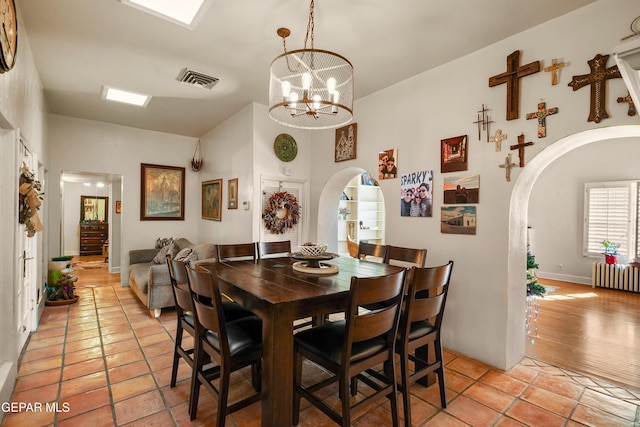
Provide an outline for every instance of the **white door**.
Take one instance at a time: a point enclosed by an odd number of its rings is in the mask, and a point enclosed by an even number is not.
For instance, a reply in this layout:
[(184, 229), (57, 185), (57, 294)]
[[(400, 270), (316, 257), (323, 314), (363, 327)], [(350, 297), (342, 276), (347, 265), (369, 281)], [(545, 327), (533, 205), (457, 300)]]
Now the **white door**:
[(282, 192), (286, 192), (295, 196), (300, 207), (300, 214), (298, 223), (291, 228), (287, 229), (281, 234), (275, 234), (266, 228), (264, 220), (261, 220), (260, 233), (260, 241), (266, 242), (273, 241), (280, 241), (291, 240), (292, 251), (296, 251), (299, 244), (301, 243), (303, 226), (302, 221), (304, 216), (302, 213), (305, 208), (303, 204), (303, 183), (299, 182), (283, 181), (268, 179), (261, 179), (261, 213), (267, 207), (270, 197), (275, 193)]
[[(35, 323), (36, 312), (35, 311), (35, 302), (37, 267), (37, 236), (27, 237), (26, 226), (22, 224), (18, 224), (16, 244), (17, 248), (16, 253), (18, 257), (17, 263), (16, 282), (16, 315), (18, 331), (18, 350), (21, 351)], [(25, 164), (32, 173), (36, 174), (38, 170), (36, 162), (33, 155), (25, 145), (21, 139), (18, 143), (20, 148), (19, 159), (19, 165)]]

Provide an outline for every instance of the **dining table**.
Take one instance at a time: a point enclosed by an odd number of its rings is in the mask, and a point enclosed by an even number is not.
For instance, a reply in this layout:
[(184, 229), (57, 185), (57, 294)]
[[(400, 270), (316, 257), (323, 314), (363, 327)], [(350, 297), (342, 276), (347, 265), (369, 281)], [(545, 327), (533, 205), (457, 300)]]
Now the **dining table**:
[(312, 317), (321, 318), (325, 315), (346, 311), (351, 277), (373, 277), (397, 273), (402, 267), (336, 255), (319, 263), (319, 268), (304, 268), (307, 264), (298, 257), (291, 256), (250, 260), (201, 263), (199, 267), (217, 274), (220, 291), (261, 317), (263, 333), (262, 398), (261, 425), (265, 427), (292, 426), (294, 359), (294, 320)]

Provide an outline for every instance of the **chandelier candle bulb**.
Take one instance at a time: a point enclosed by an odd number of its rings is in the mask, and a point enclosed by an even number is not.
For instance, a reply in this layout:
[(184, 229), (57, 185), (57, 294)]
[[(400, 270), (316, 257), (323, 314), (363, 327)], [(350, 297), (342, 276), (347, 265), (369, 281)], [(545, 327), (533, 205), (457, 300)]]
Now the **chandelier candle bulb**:
[(284, 81), (281, 86), (283, 98), (285, 102), (287, 102), (290, 96), (291, 92), (291, 83), (288, 81)]
[(332, 77), (331, 76), (328, 80), (327, 78), (327, 89), (329, 93), (329, 94), (333, 94), (335, 92), (336, 86), (336, 79)]

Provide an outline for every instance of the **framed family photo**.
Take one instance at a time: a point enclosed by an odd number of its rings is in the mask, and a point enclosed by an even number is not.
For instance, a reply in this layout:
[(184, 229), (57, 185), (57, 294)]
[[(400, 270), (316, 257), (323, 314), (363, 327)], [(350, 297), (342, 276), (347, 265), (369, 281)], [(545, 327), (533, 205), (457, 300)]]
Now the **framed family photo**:
[(222, 186), (222, 179), (217, 179), (213, 180), (202, 182), (202, 218), (217, 221), (221, 221)]
[(238, 209), (238, 178), (228, 180), (228, 204), (227, 209)]
[(141, 166), (141, 199), (140, 220), (184, 220), (185, 196), (185, 167), (163, 166), (143, 163)]

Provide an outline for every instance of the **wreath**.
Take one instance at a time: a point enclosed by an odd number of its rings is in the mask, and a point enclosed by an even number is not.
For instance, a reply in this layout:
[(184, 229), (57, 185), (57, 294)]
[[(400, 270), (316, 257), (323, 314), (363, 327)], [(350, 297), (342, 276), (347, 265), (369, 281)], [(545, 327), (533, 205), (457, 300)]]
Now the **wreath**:
[(287, 192), (277, 192), (270, 196), (262, 215), (266, 228), (274, 234), (282, 234), (287, 230), (292, 228), (298, 223), (301, 209), (295, 196)]
[(44, 229), (37, 213), (42, 203), (43, 196), (41, 192), (42, 188), (40, 181), (36, 180), (34, 175), (23, 162), (19, 183), (19, 223), (26, 225), (27, 237), (33, 237), (35, 233)]

